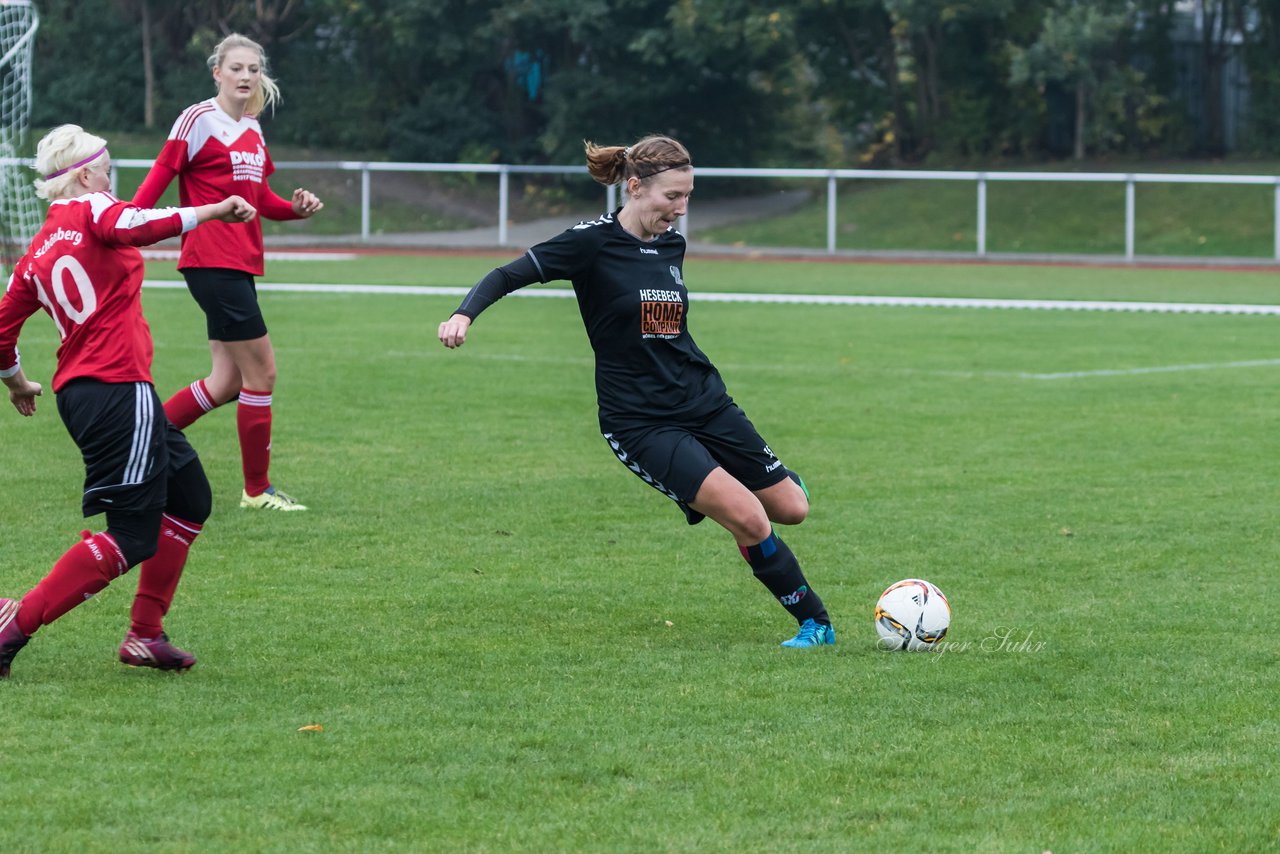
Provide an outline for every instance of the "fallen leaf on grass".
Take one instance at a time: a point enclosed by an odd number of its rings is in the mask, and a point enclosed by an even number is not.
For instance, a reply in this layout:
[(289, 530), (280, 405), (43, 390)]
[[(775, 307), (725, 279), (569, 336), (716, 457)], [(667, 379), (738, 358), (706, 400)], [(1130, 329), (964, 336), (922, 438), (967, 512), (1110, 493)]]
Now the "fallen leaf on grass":
[(323, 726), (319, 724), (310, 724), (299, 727), (298, 731), (301, 732), (305, 731), (310, 732), (323, 732)]

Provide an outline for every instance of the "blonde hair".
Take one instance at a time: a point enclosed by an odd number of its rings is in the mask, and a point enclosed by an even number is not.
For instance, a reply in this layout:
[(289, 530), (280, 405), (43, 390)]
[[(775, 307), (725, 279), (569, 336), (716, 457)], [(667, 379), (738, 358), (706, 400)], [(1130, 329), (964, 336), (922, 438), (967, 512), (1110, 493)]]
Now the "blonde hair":
[(599, 146), (589, 141), (584, 141), (589, 174), (596, 181), (607, 186), (620, 183), (632, 177), (637, 177), (643, 181), (656, 174), (674, 169), (692, 167), (691, 157), (688, 151), (681, 143), (670, 137), (659, 135), (649, 135), (629, 146)]
[(34, 169), (42, 176), (34, 181), (36, 194), (43, 199), (54, 200), (67, 196), (77, 181), (80, 172), (92, 168), (108, 155), (105, 139), (92, 134), (75, 124), (64, 124), (48, 132), (38, 143)]
[(267, 108), (274, 108), (275, 103), (282, 99), (278, 85), (267, 73), (268, 66), (266, 54), (261, 45), (244, 35), (233, 33), (221, 40), (207, 60), (208, 67), (211, 72), (222, 65), (228, 52), (237, 48), (246, 48), (257, 52), (259, 56), (261, 73), (257, 87), (251, 95), (246, 106), (246, 113), (257, 117)]

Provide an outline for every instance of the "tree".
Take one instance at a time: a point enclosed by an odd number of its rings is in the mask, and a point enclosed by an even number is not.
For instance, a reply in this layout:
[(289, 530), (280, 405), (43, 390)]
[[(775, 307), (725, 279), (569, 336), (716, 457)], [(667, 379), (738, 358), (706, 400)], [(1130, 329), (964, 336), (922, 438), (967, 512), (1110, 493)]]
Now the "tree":
[(1031, 83), (1042, 89), (1047, 84), (1053, 83), (1065, 85), (1074, 95), (1074, 158), (1081, 161), (1085, 155), (1088, 127), (1087, 123), (1089, 97), (1117, 76), (1121, 67), (1114, 50), (1121, 32), (1130, 24), (1128, 11), (1109, 11), (1095, 3), (1066, 0), (1047, 10), (1038, 39), (1028, 48), (1013, 47), (1010, 76), (1014, 84)]
[(203, 0), (203, 2), (186, 4), (188, 12), (200, 27), (223, 36), (237, 31), (260, 43), (268, 53), (280, 43), (297, 37), (308, 28), (309, 21), (305, 12), (312, 7), (323, 7), (323, 4), (309, 3), (304, 0)]
[(797, 46), (814, 81), (812, 110), (820, 117), (835, 139), (825, 147), (830, 165), (843, 166), (849, 158), (870, 163), (885, 155), (894, 164), (903, 158), (901, 124), (904, 106), (891, 20), (881, 0), (801, 0), (795, 8)]
[[(578, 162), (583, 136), (605, 141), (632, 139), (647, 132), (669, 132), (689, 144), (702, 164), (915, 162), (934, 155), (1042, 154), (1046, 119), (1058, 114), (1051, 100), (1063, 89), (1071, 91), (1075, 153), (1147, 140), (1155, 97), (1172, 93), (1176, 78), (1167, 36), (1175, 6), (1168, 0), (798, 0), (783, 5), (735, 0), (39, 0), (44, 23), (37, 38), (35, 122), (51, 124), (72, 119), (106, 131), (152, 127), (213, 90), (204, 61), (220, 37), (237, 30), (263, 43), (284, 95), (279, 114), (268, 117), (272, 140), (416, 160), (505, 160), (511, 162)], [(1211, 57), (1226, 56), (1240, 21), (1260, 23), (1245, 38), (1260, 133), (1279, 112), (1280, 74), (1274, 72), (1280, 0), (1201, 0), (1208, 13)]]
[(1259, 0), (1252, 4), (1256, 25), (1245, 34), (1245, 59), (1250, 81), (1251, 115), (1251, 142), (1257, 148), (1274, 153), (1280, 151), (1280, 65), (1276, 59), (1280, 54), (1280, 0)]
[(185, 46), (191, 34), (187, 21), (189, 17), (181, 5), (172, 3), (157, 3), (153, 0), (116, 0), (116, 6), (129, 20), (136, 20), (141, 50), (143, 81), (142, 121), (144, 127), (150, 129), (156, 126), (159, 79), (158, 66), (181, 60), (181, 47)]
[[(899, 80), (903, 88), (914, 87), (914, 100), (901, 93), (895, 113), (904, 148), (922, 157), (939, 148), (964, 153), (985, 152), (995, 124), (1000, 103), (1007, 101), (1002, 90), (1007, 86), (1002, 53), (1008, 37), (1003, 34), (1006, 20), (1018, 20), (1022, 14), (1011, 0), (882, 0), (891, 22), (891, 35)], [(1021, 4), (1035, 9), (1036, 2)]]
[[(699, 161), (767, 164), (789, 159), (798, 151), (811, 151), (812, 134), (802, 115), (810, 98), (800, 73), (791, 14), (745, 0), (682, 0), (673, 4), (656, 0), (514, 0), (494, 5), (470, 32), (485, 45), (470, 76), (471, 112), (481, 106), (501, 134), (504, 153), (554, 162), (578, 162), (584, 136), (599, 141), (628, 141), (648, 132), (671, 133), (689, 145)], [(536, 60), (540, 83), (537, 98), (529, 98), (528, 81), (519, 70)]]
[(119, 13), (112, 0), (40, 0), (41, 25), (37, 35), (33, 68), (33, 87), (32, 125), (47, 127), (73, 122), (99, 134), (115, 129), (136, 127), (141, 118), (137, 96), (144, 84), (141, 65), (137, 61), (137, 31), (134, 24)]
[(1246, 4), (1243, 0), (1196, 0), (1196, 6), (1203, 73), (1201, 79), (1201, 94), (1204, 111), (1203, 122), (1204, 146), (1208, 153), (1218, 156), (1226, 153), (1225, 116), (1223, 96), (1225, 66), (1231, 57), (1236, 40), (1240, 38), (1244, 30), (1244, 8)]

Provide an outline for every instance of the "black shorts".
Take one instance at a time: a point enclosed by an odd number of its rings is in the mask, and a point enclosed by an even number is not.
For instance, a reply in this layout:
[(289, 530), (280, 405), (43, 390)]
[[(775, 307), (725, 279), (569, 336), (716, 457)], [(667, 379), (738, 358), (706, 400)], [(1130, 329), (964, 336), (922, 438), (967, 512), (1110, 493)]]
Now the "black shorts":
[(112, 510), (135, 512), (153, 511), (166, 507), (168, 477), (198, 457), (182, 433), (169, 422), (153, 386), (147, 382), (105, 383), (91, 379), (77, 379), (63, 387), (56, 397), (58, 411), (71, 436), (82, 453), (86, 470), (83, 503), (85, 517)]
[(721, 467), (751, 491), (758, 491), (788, 478), (788, 471), (737, 405), (730, 403), (703, 422), (695, 424), (666, 424), (613, 430), (603, 434), (619, 460), (641, 479), (676, 502), (692, 525), (705, 518), (689, 507), (707, 476), (717, 467)]
[(206, 314), (208, 340), (225, 341), (243, 341), (257, 339), (267, 334), (267, 329), (258, 304), (254, 277), (244, 271), (220, 268), (184, 268), (182, 272), (193, 297)]

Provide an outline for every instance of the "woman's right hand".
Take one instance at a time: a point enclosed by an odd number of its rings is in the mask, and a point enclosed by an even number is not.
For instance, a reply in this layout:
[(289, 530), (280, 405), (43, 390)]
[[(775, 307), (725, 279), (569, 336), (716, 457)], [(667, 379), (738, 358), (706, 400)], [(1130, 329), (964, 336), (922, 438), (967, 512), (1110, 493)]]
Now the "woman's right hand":
[(467, 332), (472, 321), (470, 317), (460, 314), (453, 314), (450, 318), (439, 325), (439, 339), (446, 348), (452, 349), (462, 346), (466, 339)]
[(10, 401), (19, 414), (28, 417), (33, 416), (36, 411), (36, 397), (42, 395), (42, 385), (29, 380), (19, 371), (15, 376), (5, 378), (4, 384), (8, 387)]

